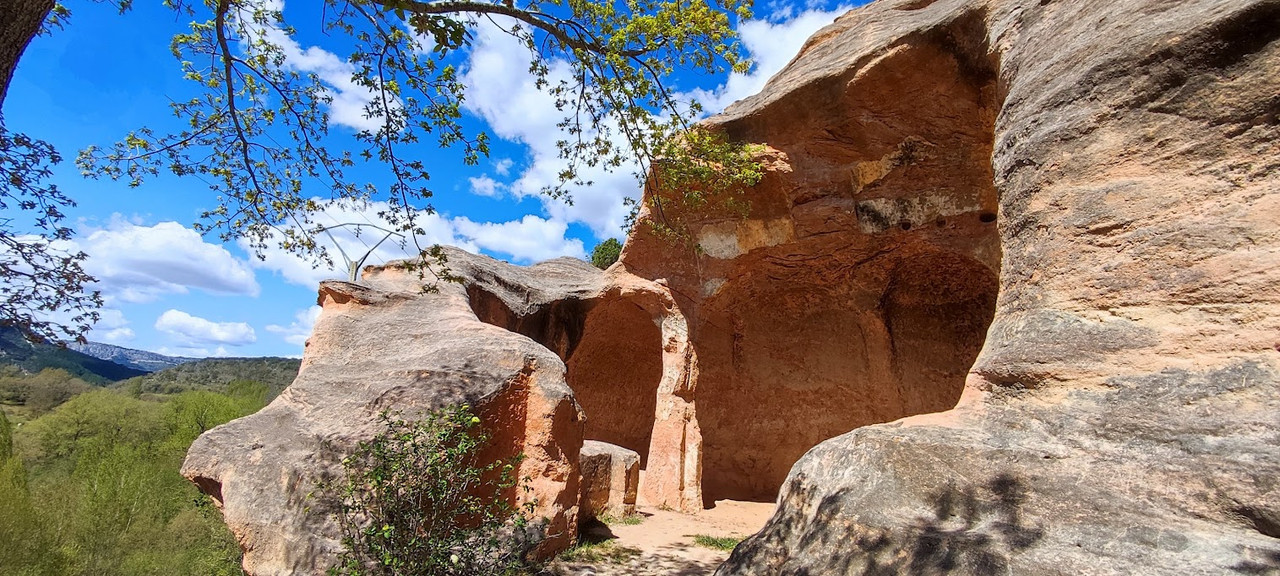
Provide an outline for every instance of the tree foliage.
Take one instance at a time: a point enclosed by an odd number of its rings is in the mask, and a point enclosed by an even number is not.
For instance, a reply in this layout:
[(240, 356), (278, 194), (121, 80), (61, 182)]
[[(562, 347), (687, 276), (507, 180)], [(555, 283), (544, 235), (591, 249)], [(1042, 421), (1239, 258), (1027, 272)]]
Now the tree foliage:
[(613, 264), (619, 259), (622, 248), (622, 244), (616, 238), (610, 238), (598, 244), (593, 250), (591, 258), (592, 264), (596, 267), (602, 269), (606, 269)]
[[(390, 206), (381, 216), (410, 241), (417, 242), (419, 216), (431, 212), (428, 162), (414, 149), (422, 142), (458, 150), (462, 163), (475, 164), (489, 152), (489, 136), (482, 131), (467, 131), (461, 120), (466, 87), (459, 77), (460, 55), (471, 46), (478, 25), (495, 25), (528, 48), (537, 85), (550, 93), (563, 115), (560, 154), (566, 163), (558, 184), (543, 191), (562, 197), (568, 184), (586, 184), (582, 169), (599, 166), (616, 168), (637, 157), (644, 173), (659, 155), (684, 154), (669, 145), (700, 111), (695, 102), (682, 101), (668, 84), (676, 68), (711, 74), (743, 67), (730, 16), (747, 17), (750, 3), (689, 2), (682, 0), (637, 0), (602, 2), (575, 0), (483, 1), (325, 0), (324, 27), (352, 41), (346, 60), (355, 68), (351, 81), (373, 94), (363, 113), (377, 125), (356, 133), (357, 150), (329, 148), (330, 120), (325, 111), (332, 94), (321, 78), (291, 65), (288, 34), (294, 31), (277, 1), (221, 0), (207, 2), (211, 15), (174, 39), (174, 51), (182, 60), (186, 77), (205, 86), (202, 96), (173, 104), (173, 112), (190, 127), (172, 135), (141, 128), (112, 147), (86, 149), (78, 160), (87, 175), (126, 179), (134, 185), (161, 172), (201, 176), (222, 201), (202, 215), (199, 229), (263, 248), (273, 242), (332, 264), (311, 217), (323, 206), (305, 191), (321, 185), (331, 198), (360, 203), (380, 199)], [(354, 168), (365, 163), (380, 164), (391, 177), (386, 187), (351, 177)], [(175, 7), (193, 14), (205, 12), (196, 4), (176, 0)], [(568, 62), (570, 73), (555, 73), (555, 62)]]
[(72, 237), (72, 230), (65, 222), (65, 210), (76, 204), (49, 181), (53, 166), (62, 160), (52, 145), (23, 134), (10, 132), (0, 113), (0, 287), (0, 288), (0, 326), (15, 326), (35, 340), (60, 340), (78, 338), (99, 319), (97, 309), (102, 303), (100, 293), (86, 289), (93, 280), (83, 269), (82, 263), (86, 256), (83, 252), (67, 248), (65, 242)]
[(490, 437), (479, 426), (480, 420), (465, 406), (454, 406), (430, 414), (414, 422), (382, 413), (383, 430), (343, 460), (343, 478), (335, 484), (322, 486), (321, 492), (334, 500), (345, 548), (335, 572), (345, 575), (447, 576), (512, 575), (522, 565), (529, 534), (527, 510), (517, 510), (509, 501), (509, 491), (515, 488), (517, 459), (486, 461), (484, 449)]
[[(195, 227), (225, 240), (242, 239), (260, 252), (273, 244), (333, 266), (314, 217), (331, 200), (358, 206), (386, 202), (380, 216), (423, 257), (419, 272), (440, 280), (452, 280), (439, 250), (419, 245), (422, 216), (433, 211), (431, 173), (421, 145), (454, 149), (460, 162), (473, 165), (489, 153), (489, 136), (464, 125), (462, 104), (467, 93), (458, 71), (481, 26), (494, 26), (521, 42), (531, 56), (529, 70), (563, 115), (558, 150), (566, 165), (546, 194), (565, 198), (570, 185), (586, 185), (590, 167), (617, 168), (636, 162), (641, 179), (661, 162), (667, 175), (686, 169), (732, 171), (742, 165), (743, 150), (722, 140), (712, 146), (700, 145), (716, 137), (690, 124), (702, 110), (671, 86), (674, 71), (711, 75), (744, 68), (732, 20), (749, 16), (751, 0), (522, 0), (330, 0), (295, 22), (319, 25), (349, 48), (339, 57), (352, 67), (351, 83), (371, 95), (362, 112), (371, 125), (353, 135), (356, 146), (336, 145), (328, 108), (335, 93), (322, 77), (297, 66), (294, 22), (286, 18), (281, 0), (167, 0), (166, 5), (195, 21), (171, 43), (186, 77), (201, 88), (199, 95), (170, 104), (185, 128), (169, 134), (143, 126), (112, 145), (87, 148), (76, 161), (86, 176), (126, 180), (133, 186), (164, 172), (205, 181), (215, 199)], [(46, 143), (1, 131), (6, 181), (3, 195), (36, 216), (34, 236), (0, 221), (0, 242), (8, 249), (0, 263), (6, 301), (0, 319), (41, 338), (77, 337), (95, 321), (99, 295), (83, 290), (93, 281), (80, 266), (84, 254), (57, 250), (71, 232), (60, 224), (62, 210), (73, 203), (45, 181), (59, 155)], [(62, 25), (71, 11), (45, 6), (46, 31)], [(753, 181), (749, 173), (718, 180), (733, 185)], [(379, 166), (379, 178), (362, 178), (364, 164)], [(658, 225), (670, 227), (660, 204), (652, 212)], [(115, 0), (123, 12), (131, 1)]]

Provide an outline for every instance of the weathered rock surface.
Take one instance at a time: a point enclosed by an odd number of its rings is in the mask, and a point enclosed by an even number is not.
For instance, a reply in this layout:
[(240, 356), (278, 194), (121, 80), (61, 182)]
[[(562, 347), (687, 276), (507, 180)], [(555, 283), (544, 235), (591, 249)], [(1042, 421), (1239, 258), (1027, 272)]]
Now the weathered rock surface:
[(367, 272), (362, 284), (325, 283), (320, 294), (324, 309), (295, 384), (264, 412), (210, 431), (194, 445), (183, 472), (220, 500), (252, 574), (307, 573), (322, 569), (337, 542), (324, 510), (306, 507), (311, 481), (334, 462), (324, 446), (348, 447), (371, 434), (378, 410), (420, 411), (463, 400), (478, 405), (505, 453), (525, 452), (541, 514), (552, 519), (555, 548), (570, 539), (579, 515), (579, 448), (584, 437), (635, 451), (641, 469), (637, 499), (644, 504), (690, 511), (724, 498), (780, 502), (764, 531), (737, 547), (719, 575), (929, 574), (1280, 574), (1280, 17), (1280, 0), (879, 0), (820, 31), (764, 91), (711, 120), (733, 138), (764, 145), (765, 179), (746, 193), (748, 214), (685, 209), (665, 196), (667, 224), (688, 234), (679, 240), (638, 225), (618, 264), (604, 273), (569, 259), (520, 268), (457, 252), (450, 259), (463, 282), (423, 296), (413, 278), (391, 267)]
[[(562, 548), (576, 536), (579, 470), (577, 459), (583, 428), (581, 412), (564, 380), (565, 366), (555, 354), (525, 337), (478, 321), (464, 285), (442, 283), (438, 294), (423, 294), (416, 273), (392, 267), (367, 270), (360, 285), (334, 281), (322, 283), (319, 300), (324, 309), (308, 342), (298, 378), (276, 401), (255, 415), (220, 426), (201, 436), (190, 450), (182, 473), (219, 501), (226, 521), (245, 551), (244, 569), (255, 575), (323, 573), (337, 550), (339, 534), (322, 499), (310, 498), (317, 478), (334, 471), (342, 453), (377, 432), (377, 413), (388, 409), (408, 417), (451, 404), (467, 403), (476, 408), (493, 435), (493, 456), (526, 455), (518, 473), (530, 477), (536, 515), (549, 519), (547, 551)], [(459, 252), (450, 252), (456, 270), (476, 285), (512, 281), (515, 274), (528, 287), (526, 304), (532, 306), (601, 284), (599, 271), (573, 259), (550, 261), (527, 270)], [(537, 281), (519, 275), (535, 274)]]
[(588, 440), (583, 443), (579, 459), (582, 478), (580, 491), (579, 520), (599, 517), (606, 514), (622, 517), (635, 514), (640, 466), (640, 457), (634, 451), (600, 441)]
[(705, 497), (762, 497), (780, 485), (779, 510), (763, 531), (738, 547), (718, 575), (944, 574), (1280, 574), (1280, 41), (1280, 2), (1272, 0), (879, 0), (820, 31), (764, 91), (712, 120), (735, 139), (766, 144), (766, 179), (748, 194), (750, 215), (666, 212), (692, 239), (682, 247), (640, 232), (627, 243), (621, 265), (640, 276), (665, 279), (689, 322), (689, 345), (697, 357), (691, 395), (703, 443), (702, 484)]

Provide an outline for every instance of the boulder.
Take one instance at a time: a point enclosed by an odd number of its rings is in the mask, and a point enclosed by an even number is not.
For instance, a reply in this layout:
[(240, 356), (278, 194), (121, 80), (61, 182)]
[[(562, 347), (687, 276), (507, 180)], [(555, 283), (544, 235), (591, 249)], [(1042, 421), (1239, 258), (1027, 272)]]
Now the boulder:
[[(511, 495), (518, 503), (533, 500), (535, 517), (546, 519), (548, 537), (539, 552), (546, 556), (576, 539), (579, 472), (577, 454), (582, 442), (583, 416), (565, 380), (566, 366), (553, 352), (524, 336), (480, 321), (472, 308), (467, 286), (511, 280), (525, 271), (490, 259), (450, 250), (451, 267), (470, 284), (438, 283), (438, 293), (423, 293), (419, 274), (396, 265), (366, 269), (359, 284), (329, 280), (321, 284), (318, 302), (324, 308), (307, 343), (298, 379), (264, 410), (205, 432), (191, 447), (181, 472), (214, 498), (244, 551), (244, 569), (252, 575), (323, 574), (335, 559), (341, 542), (332, 507), (316, 493), (317, 481), (333, 477), (344, 454), (379, 431), (377, 415), (385, 410), (410, 418), (453, 404), (468, 404), (478, 412), (492, 437), (489, 458), (524, 454), (518, 476), (529, 478), (530, 491)], [(566, 258), (534, 267), (535, 282), (521, 276), (530, 305), (601, 285), (601, 274), (583, 262)]]
[(640, 466), (640, 456), (634, 451), (600, 441), (586, 440), (581, 448), (579, 461), (582, 477), (580, 484), (581, 496), (579, 507), (579, 520), (583, 521), (609, 515), (623, 517), (635, 514)]

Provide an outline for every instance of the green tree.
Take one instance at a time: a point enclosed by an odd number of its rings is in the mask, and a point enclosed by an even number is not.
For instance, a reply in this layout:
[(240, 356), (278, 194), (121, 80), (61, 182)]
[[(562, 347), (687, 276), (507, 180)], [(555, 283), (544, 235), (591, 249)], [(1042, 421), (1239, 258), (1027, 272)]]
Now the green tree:
[(85, 394), (22, 426), (17, 432), (17, 442), (29, 467), (19, 475), (23, 461), (15, 457), (0, 465), (0, 573), (99, 576), (155, 574), (241, 575), (239, 548), (208, 497), (202, 495), (177, 472), (186, 452), (201, 427), (212, 427), (260, 408), (262, 387), (240, 386), (246, 394), (236, 397), (206, 391), (188, 392), (160, 401), (144, 401), (104, 389)]
[(602, 269), (606, 269), (617, 261), (620, 255), (622, 249), (622, 245), (616, 238), (610, 238), (598, 244), (593, 250), (591, 258), (592, 264), (598, 268)]
[(529, 526), (526, 511), (515, 509), (509, 500), (516, 485), (515, 468), (520, 458), (488, 462), (483, 454), (489, 438), (467, 406), (453, 406), (412, 421), (382, 413), (383, 430), (371, 440), (360, 444), (342, 463), (344, 475), (338, 483), (321, 487), (321, 494), (334, 500), (345, 548), (335, 572), (345, 575), (445, 576), (512, 575), (523, 564)]
[[(204, 88), (202, 95), (172, 104), (172, 112), (190, 128), (170, 135), (142, 127), (114, 145), (83, 150), (76, 162), (88, 176), (124, 179), (135, 185), (162, 172), (199, 177), (220, 200), (200, 218), (196, 228), (263, 249), (273, 243), (332, 265), (312, 217), (321, 207), (306, 190), (323, 189), (330, 197), (358, 203), (380, 199), (391, 206), (382, 216), (424, 255), (421, 273), (450, 280), (438, 247), (417, 246), (421, 215), (431, 212), (428, 162), (415, 147), (423, 141), (458, 150), (463, 163), (474, 164), (490, 150), (487, 133), (468, 130), (461, 120), (465, 92), (456, 68), (478, 25), (495, 25), (527, 47), (538, 86), (552, 95), (562, 115), (560, 153), (568, 165), (545, 193), (563, 197), (568, 183), (584, 184), (583, 167), (617, 168), (631, 157), (639, 161), (641, 178), (659, 157), (670, 166), (732, 167), (743, 150), (697, 144), (706, 138), (681, 135), (700, 132), (689, 123), (701, 112), (696, 102), (682, 100), (670, 86), (675, 69), (708, 74), (745, 69), (731, 19), (749, 17), (750, 0), (691, 2), (683, 0), (329, 0), (299, 23), (321, 23), (327, 32), (342, 35), (351, 47), (344, 59), (355, 68), (351, 80), (374, 95), (363, 112), (379, 125), (356, 133), (357, 150), (330, 149), (329, 87), (316, 75), (292, 67), (286, 38), (294, 30), (278, 3), (268, 0), (168, 0), (166, 4), (195, 19), (188, 33), (176, 35), (173, 46), (188, 79)], [(57, 337), (57, 329), (20, 305), (20, 296), (43, 307), (77, 313), (61, 334), (76, 336), (94, 319), (98, 298), (81, 290), (91, 280), (79, 266), (84, 254), (55, 255), (54, 242), (71, 234), (61, 223), (61, 209), (73, 203), (45, 182), (58, 154), (46, 144), (5, 131), (0, 116), (0, 133), (8, 138), (6, 178), (0, 193), (44, 218), (32, 229), (38, 241), (18, 241), (19, 230), (0, 225), (0, 239), (16, 257), (0, 259), (0, 274), (10, 306), (0, 310), (0, 323), (14, 323), (39, 336)], [(15, 0), (0, 19), (0, 105), (21, 52), (34, 35), (58, 26), (71, 13), (53, 0)], [(351, 176), (361, 164), (381, 165), (391, 184), (384, 186)], [(34, 266), (46, 274), (24, 277), (20, 270)], [(557, 62), (568, 63), (568, 74), (553, 73)], [(113, 0), (125, 11), (131, 0)]]

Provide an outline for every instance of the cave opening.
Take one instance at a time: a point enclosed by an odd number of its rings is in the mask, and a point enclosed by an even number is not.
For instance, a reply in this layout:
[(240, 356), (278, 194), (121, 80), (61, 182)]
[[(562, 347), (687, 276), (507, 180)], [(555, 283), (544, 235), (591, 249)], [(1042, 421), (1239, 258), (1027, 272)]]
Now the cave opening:
[(586, 416), (584, 439), (602, 441), (635, 451), (641, 457), (641, 469), (646, 467), (656, 410), (658, 391), (663, 372), (662, 333), (652, 314), (636, 303), (622, 298), (610, 298), (557, 301), (523, 314), (517, 314), (496, 295), (474, 284), (467, 288), (471, 307), (481, 321), (527, 336), (557, 354), (566, 364), (566, 381)]
[(815, 83), (765, 112), (726, 127), (733, 139), (767, 143), (785, 155), (791, 169), (757, 186), (755, 219), (786, 222), (792, 234), (785, 243), (749, 249), (727, 261), (701, 255), (698, 268), (714, 278), (714, 290), (702, 299), (691, 327), (699, 371), (696, 400), (702, 436), (702, 495), (707, 508), (720, 499), (772, 502), (794, 463), (808, 450), (826, 440), (864, 426), (954, 408), (995, 312), (1001, 256), (995, 178), (991, 164), (996, 120), (1003, 98), (994, 60), (987, 48), (981, 13), (975, 13), (931, 34), (907, 39), (897, 49), (851, 78)]

